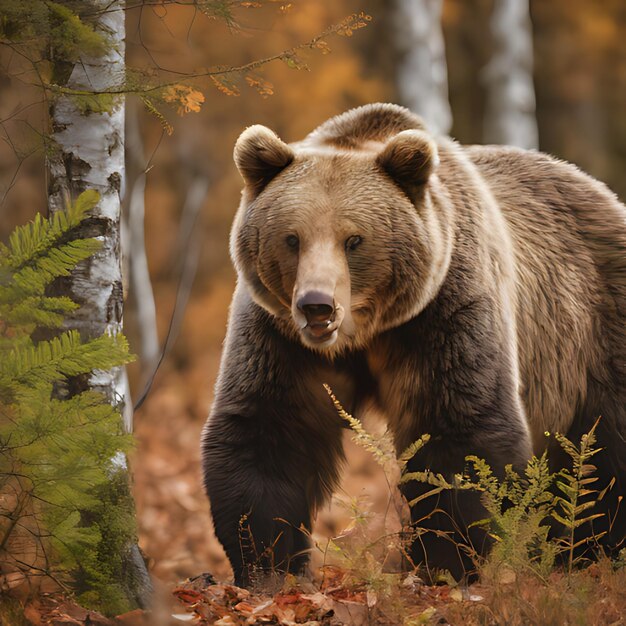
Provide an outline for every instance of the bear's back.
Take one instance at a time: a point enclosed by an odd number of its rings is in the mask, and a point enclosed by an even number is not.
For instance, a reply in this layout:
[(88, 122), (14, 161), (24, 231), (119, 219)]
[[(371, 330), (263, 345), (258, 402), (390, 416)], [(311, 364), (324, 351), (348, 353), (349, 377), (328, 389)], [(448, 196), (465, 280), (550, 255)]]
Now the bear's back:
[(535, 443), (541, 439), (543, 431), (566, 430), (571, 414), (589, 409), (587, 398), (596, 392), (588, 388), (588, 381), (598, 381), (606, 385), (621, 385), (623, 395), (624, 381), (615, 380), (623, 370), (626, 335), (624, 315), (626, 308), (626, 209), (606, 186), (569, 164), (538, 152), (498, 146), (472, 146), (464, 149), (492, 192), (507, 223), (514, 247), (517, 292), (516, 317), (522, 390)]

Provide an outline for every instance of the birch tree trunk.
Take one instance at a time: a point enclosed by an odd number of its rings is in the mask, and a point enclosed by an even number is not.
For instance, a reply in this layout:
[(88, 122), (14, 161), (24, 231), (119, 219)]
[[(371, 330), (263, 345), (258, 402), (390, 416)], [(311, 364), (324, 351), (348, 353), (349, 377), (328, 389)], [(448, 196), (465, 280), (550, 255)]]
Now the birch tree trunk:
[(529, 0), (495, 0), (491, 24), (491, 29), (494, 51), (492, 60), (485, 69), (485, 79), (487, 91), (487, 102), (484, 126), (484, 138), (487, 143), (507, 144), (529, 149), (538, 148), (538, 132), (535, 114), (535, 94), (533, 80), (533, 51), (532, 28), (529, 10)]
[(398, 65), (396, 80), (400, 103), (421, 116), (433, 133), (448, 134), (452, 124), (452, 114), (448, 99), (447, 67), (445, 55), (445, 47), (441, 25), (442, 0), (395, 0), (394, 27), (396, 46), (400, 57)]
[[(67, 201), (87, 189), (96, 189), (100, 195), (99, 202), (81, 228), (83, 237), (98, 237), (102, 242), (102, 250), (82, 264), (59, 288), (81, 306), (68, 321), (69, 326), (79, 330), (83, 337), (93, 337), (108, 333), (114, 335), (122, 331), (123, 296), (120, 253), (120, 201), (124, 180), (124, 96), (97, 96), (90, 100), (61, 95), (51, 105), (50, 114), (54, 147), (49, 158), (49, 211), (64, 211)], [(109, 45), (105, 54), (96, 58), (84, 56), (74, 65), (64, 86), (76, 90), (84, 90), (101, 93), (114, 90), (125, 83), (125, 17), (123, 0), (90, 0), (95, 9), (103, 9), (95, 29), (106, 35)], [(104, 393), (110, 403), (120, 407), (124, 417), (124, 428), (132, 432), (132, 409), (124, 367), (108, 371), (96, 371), (87, 383), (76, 381), (76, 385), (90, 388)], [(152, 586), (137, 545), (130, 545), (123, 556), (125, 584), (130, 605), (146, 606)], [(125, 499), (130, 500), (130, 478), (125, 458), (116, 458), (110, 482), (125, 485)]]

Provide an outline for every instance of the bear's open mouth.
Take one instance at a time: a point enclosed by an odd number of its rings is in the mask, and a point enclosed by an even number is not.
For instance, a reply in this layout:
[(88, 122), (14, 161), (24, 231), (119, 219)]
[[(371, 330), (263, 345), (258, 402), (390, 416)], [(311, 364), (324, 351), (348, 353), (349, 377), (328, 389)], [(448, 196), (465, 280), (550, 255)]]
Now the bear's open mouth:
[(309, 324), (306, 328), (310, 336), (320, 340), (323, 340), (329, 337), (336, 328), (332, 327), (332, 323), (329, 319), (329, 321), (323, 324), (315, 323), (317, 324)]
[(308, 310), (302, 311), (300, 307), (296, 308), (293, 314), (301, 337), (304, 344), (310, 347), (323, 348), (329, 347), (334, 344), (338, 337), (339, 330), (344, 320), (344, 309), (339, 303), (333, 303), (335, 307), (330, 311), (322, 311), (318, 314), (314, 311)]
[(336, 321), (334, 314), (332, 318), (323, 322), (316, 322), (307, 324), (302, 330), (303, 333), (308, 341), (315, 344), (320, 344), (326, 342), (331, 339), (338, 329), (339, 325)]

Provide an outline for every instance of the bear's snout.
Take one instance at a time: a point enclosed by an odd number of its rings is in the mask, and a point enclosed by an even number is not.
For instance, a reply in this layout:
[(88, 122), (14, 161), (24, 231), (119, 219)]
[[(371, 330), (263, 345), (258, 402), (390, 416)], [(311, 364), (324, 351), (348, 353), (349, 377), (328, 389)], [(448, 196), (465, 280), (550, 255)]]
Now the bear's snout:
[(334, 298), (330, 295), (315, 291), (309, 291), (299, 298), (297, 302), (298, 309), (305, 315), (308, 325), (313, 326), (319, 325), (328, 326), (332, 320), (333, 314), (335, 310)]
[(344, 317), (344, 308), (337, 303), (333, 295), (319, 290), (311, 290), (303, 293), (295, 299), (294, 318), (297, 324), (305, 344), (311, 347), (324, 348), (334, 344), (337, 338), (338, 331)]
[(306, 321), (306, 325), (302, 330), (310, 341), (316, 344), (325, 342), (333, 338), (338, 327), (336, 316), (337, 308), (333, 296), (319, 291), (308, 291), (298, 298), (296, 304), (298, 311), (304, 314)]

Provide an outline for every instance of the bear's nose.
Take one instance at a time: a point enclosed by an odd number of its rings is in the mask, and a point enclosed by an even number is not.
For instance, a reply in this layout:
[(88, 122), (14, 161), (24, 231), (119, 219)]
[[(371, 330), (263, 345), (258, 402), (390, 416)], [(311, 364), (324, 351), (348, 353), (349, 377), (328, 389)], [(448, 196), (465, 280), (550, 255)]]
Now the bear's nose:
[(306, 293), (298, 299), (297, 304), (298, 309), (303, 312), (309, 325), (326, 325), (331, 321), (331, 317), (335, 309), (333, 297), (320, 292), (312, 291)]

